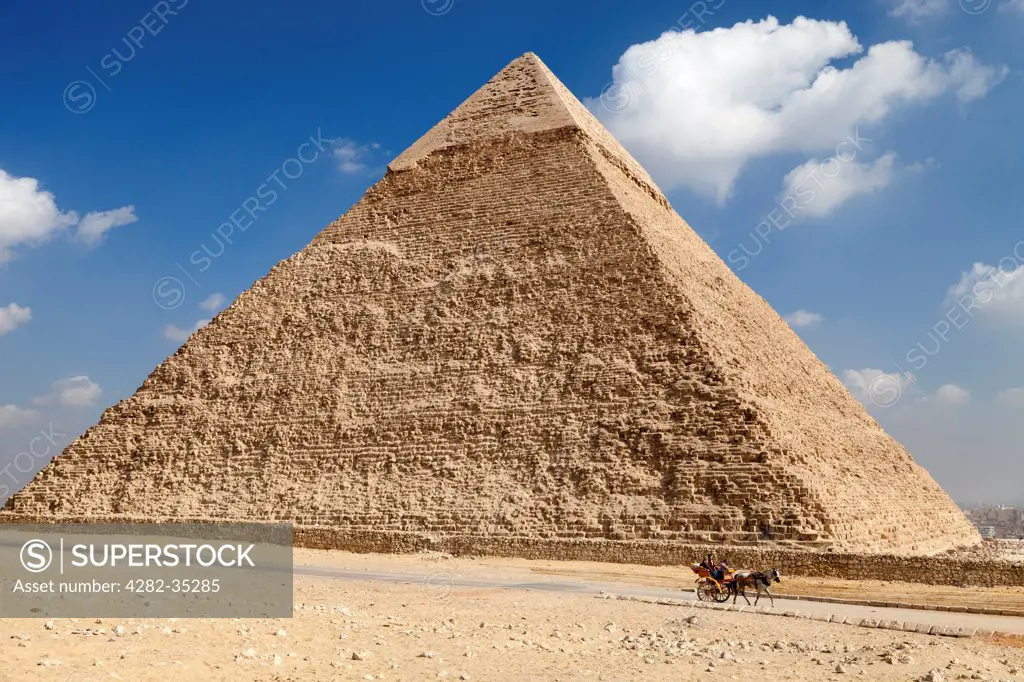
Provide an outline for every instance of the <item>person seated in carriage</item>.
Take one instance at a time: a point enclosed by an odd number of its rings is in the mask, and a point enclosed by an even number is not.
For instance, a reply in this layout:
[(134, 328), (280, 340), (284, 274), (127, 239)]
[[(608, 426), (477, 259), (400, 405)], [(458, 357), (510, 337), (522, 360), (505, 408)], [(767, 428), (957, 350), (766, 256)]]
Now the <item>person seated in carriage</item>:
[(728, 564), (727, 559), (723, 559), (720, 565), (716, 568), (712, 570), (712, 576), (715, 580), (719, 582), (723, 582), (726, 574), (730, 569)]
[(710, 553), (700, 564), (701, 567), (706, 569), (709, 573), (713, 573), (715, 569), (715, 565), (712, 559), (712, 555)]

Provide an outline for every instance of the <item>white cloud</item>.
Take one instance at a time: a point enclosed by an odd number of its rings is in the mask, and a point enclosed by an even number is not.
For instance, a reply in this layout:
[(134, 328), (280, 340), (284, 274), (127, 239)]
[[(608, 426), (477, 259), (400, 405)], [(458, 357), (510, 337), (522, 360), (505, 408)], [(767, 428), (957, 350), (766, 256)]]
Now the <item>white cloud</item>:
[(817, 326), (823, 321), (823, 316), (817, 313), (810, 312), (802, 309), (784, 316), (784, 320), (793, 327), (802, 328)]
[(5, 307), (0, 307), (0, 337), (29, 322), (33, 316), (30, 308), (20, 306), (15, 303), (11, 303)]
[(73, 211), (65, 213), (60, 211), (52, 193), (40, 190), (38, 181), (33, 178), (21, 178), (13, 176), (0, 169), (0, 262), (7, 260), (13, 256), (11, 249), (16, 246), (41, 244), (49, 240), (57, 233), (78, 222), (77, 214)]
[(134, 206), (131, 205), (106, 211), (88, 213), (79, 224), (75, 235), (76, 239), (90, 246), (94, 246), (100, 242), (106, 232), (115, 227), (126, 225), (136, 222), (138, 219), (134, 212)]
[(212, 312), (221, 308), (227, 298), (222, 293), (213, 293), (199, 304), (200, 308)]
[(101, 387), (86, 376), (76, 376), (59, 380), (52, 385), (50, 392), (45, 395), (34, 398), (33, 403), (37, 405), (59, 405), (79, 407), (93, 405), (102, 393)]
[(957, 306), (970, 311), (971, 315), (982, 315), (1007, 321), (1024, 322), (1024, 266), (1020, 265), (1016, 257), (1010, 256), (1002, 260), (997, 267), (978, 262), (967, 272), (963, 273), (961, 279), (948, 290), (945, 305)]
[(0, 405), (0, 428), (20, 426), (35, 419), (38, 414), (33, 411), (20, 408), (14, 405), (9, 404), (7, 405)]
[(868, 194), (887, 187), (894, 178), (895, 153), (890, 152), (873, 161), (861, 164), (853, 160), (844, 163), (841, 159), (834, 157), (826, 161), (812, 159), (791, 171), (784, 179), (784, 188), (779, 197), (780, 202), (792, 197), (793, 215), (801, 214), (813, 217), (822, 217), (831, 213), (839, 206), (855, 196)]
[(905, 170), (909, 173), (921, 173), (941, 167), (940, 162), (934, 157), (929, 156), (922, 162), (916, 162), (905, 167)]
[(0, 169), (0, 264), (13, 258), (15, 248), (39, 246), (75, 225), (80, 225), (75, 236), (90, 245), (94, 245), (106, 230), (135, 220), (134, 208), (130, 206), (110, 211), (94, 212), (87, 214), (80, 224), (78, 214), (74, 211), (62, 212), (58, 207), (54, 196), (51, 192), (40, 190), (38, 179), (13, 176)]
[(1024, 0), (1008, 0), (999, 6), (1001, 10), (1006, 10), (1024, 12)]
[(858, 370), (844, 370), (842, 380), (852, 395), (869, 407), (891, 407), (899, 401), (910, 383), (910, 377), (901, 373), (886, 373), (879, 369), (866, 368)]
[(949, 8), (949, 4), (948, 0), (896, 0), (896, 4), (889, 12), (890, 15), (895, 17), (904, 18), (911, 22), (917, 22), (922, 20), (939, 16), (945, 13)]
[[(605, 106), (597, 99), (589, 105), (615, 136), (645, 164), (660, 183), (668, 187), (686, 186), (725, 201), (744, 166), (754, 158), (787, 153), (832, 153), (856, 127), (883, 123), (901, 106), (923, 103), (949, 92), (963, 103), (982, 96), (1006, 76), (1007, 67), (980, 65), (968, 50), (957, 50), (931, 60), (915, 52), (910, 42), (892, 41), (871, 46), (866, 52), (845, 23), (797, 18), (790, 24), (781, 26), (775, 17), (756, 22), (750, 21), (708, 31), (665, 32), (658, 39), (629, 47), (613, 68), (613, 78), (629, 96)], [(837, 68), (832, 62), (857, 55), (862, 55), (847, 68)]]
[(997, 394), (997, 401), (1001, 404), (1007, 406), (1024, 408), (1024, 387), (1016, 387), (1003, 390)]
[(185, 329), (172, 325), (168, 325), (164, 331), (164, 337), (170, 340), (183, 343), (189, 339), (195, 332), (209, 324), (211, 320), (207, 319), (202, 319), (197, 322), (192, 329)]
[(970, 402), (971, 392), (953, 383), (941, 385), (934, 394), (924, 394), (912, 385), (915, 377), (905, 373), (896, 372), (888, 373), (878, 369), (866, 368), (858, 370), (844, 370), (843, 375), (843, 382), (854, 397), (870, 409), (882, 408), (896, 419), (907, 416), (911, 410), (937, 405), (965, 405)]
[(381, 146), (377, 143), (372, 143), (365, 145), (361, 145), (350, 139), (343, 138), (333, 140), (332, 155), (338, 167), (343, 173), (350, 174), (362, 173), (369, 171), (371, 156)]
[(936, 399), (940, 402), (945, 404), (958, 405), (964, 404), (968, 402), (970, 398), (970, 392), (954, 384), (944, 384), (936, 391)]
[(995, 66), (986, 66), (977, 61), (968, 49), (959, 49), (947, 53), (942, 57), (947, 69), (946, 75), (947, 85), (961, 103), (965, 103), (982, 98), (1009, 73), (1009, 69), (1005, 65)]

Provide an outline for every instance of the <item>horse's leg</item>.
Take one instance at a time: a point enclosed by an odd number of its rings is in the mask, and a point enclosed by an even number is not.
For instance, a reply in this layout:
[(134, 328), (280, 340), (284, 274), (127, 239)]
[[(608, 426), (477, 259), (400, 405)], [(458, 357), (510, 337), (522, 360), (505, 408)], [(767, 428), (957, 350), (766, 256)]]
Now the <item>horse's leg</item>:
[(770, 590), (771, 589), (767, 587), (766, 586), (765, 591), (769, 596), (771, 600), (771, 603), (773, 609), (774, 607), (774, 601), (773, 596)]
[(737, 585), (738, 591), (744, 598), (747, 605), (750, 605), (749, 599), (746, 596), (745, 591), (746, 585), (745, 583), (741, 583)]

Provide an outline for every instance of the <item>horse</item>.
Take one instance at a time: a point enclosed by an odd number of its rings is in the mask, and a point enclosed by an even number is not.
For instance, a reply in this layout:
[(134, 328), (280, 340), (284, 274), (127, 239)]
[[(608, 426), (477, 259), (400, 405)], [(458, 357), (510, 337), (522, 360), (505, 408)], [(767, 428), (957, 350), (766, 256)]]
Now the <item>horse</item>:
[(745, 594), (745, 589), (751, 587), (755, 588), (757, 593), (754, 604), (756, 606), (762, 593), (767, 594), (771, 600), (772, 607), (774, 607), (774, 599), (769, 587), (773, 582), (781, 583), (781, 571), (776, 567), (767, 572), (739, 571), (734, 574), (732, 581), (728, 582), (729, 589), (733, 592), (734, 604), (741, 594), (749, 606), (751, 604)]

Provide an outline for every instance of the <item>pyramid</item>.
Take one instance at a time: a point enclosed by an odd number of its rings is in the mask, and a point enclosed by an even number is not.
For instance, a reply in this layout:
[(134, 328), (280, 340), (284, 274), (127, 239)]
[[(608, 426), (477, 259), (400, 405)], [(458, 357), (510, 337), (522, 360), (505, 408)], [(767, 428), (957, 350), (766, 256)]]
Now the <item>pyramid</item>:
[(974, 529), (935, 481), (883, 430), (767, 303), (740, 281), (674, 210), (649, 175), (532, 52), (515, 60), (391, 163), (384, 178), (300, 252), (273, 268), (151, 374), (133, 396), (117, 404), (4, 505), (7, 518), (54, 520), (78, 518), (290, 520), (302, 527), (451, 536), (798, 543), (861, 551), (931, 552), (980, 541)]

